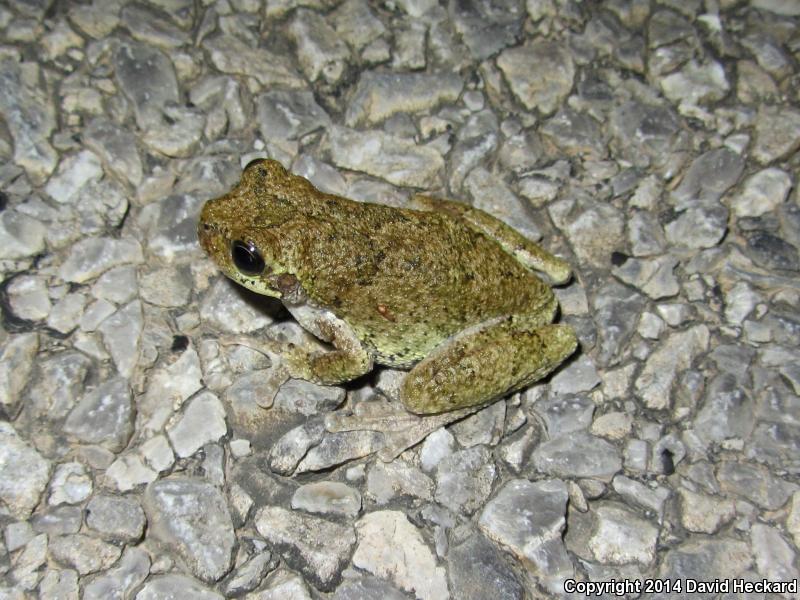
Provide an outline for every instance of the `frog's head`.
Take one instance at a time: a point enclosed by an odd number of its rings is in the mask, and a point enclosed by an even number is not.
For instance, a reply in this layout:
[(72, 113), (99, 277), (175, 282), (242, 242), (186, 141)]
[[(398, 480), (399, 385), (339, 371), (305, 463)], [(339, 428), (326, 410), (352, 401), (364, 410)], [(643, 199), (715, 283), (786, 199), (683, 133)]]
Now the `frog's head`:
[(260, 294), (281, 298), (286, 297), (297, 291), (298, 281), (294, 274), (292, 252), (282, 241), (281, 227), (295, 211), (291, 189), (294, 177), (274, 160), (257, 159), (246, 166), (239, 184), (226, 195), (207, 201), (203, 207), (198, 224), (198, 237), (202, 248), (227, 276), (247, 288)]

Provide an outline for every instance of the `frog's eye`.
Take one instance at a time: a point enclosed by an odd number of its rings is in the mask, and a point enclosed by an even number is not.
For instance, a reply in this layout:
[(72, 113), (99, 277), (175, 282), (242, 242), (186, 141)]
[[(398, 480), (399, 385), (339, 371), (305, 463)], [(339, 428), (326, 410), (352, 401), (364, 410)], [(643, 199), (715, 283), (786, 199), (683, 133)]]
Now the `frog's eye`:
[(231, 250), (231, 257), (234, 264), (239, 271), (246, 275), (259, 275), (264, 271), (265, 265), (265, 261), (253, 243), (247, 243), (237, 240), (232, 243)]

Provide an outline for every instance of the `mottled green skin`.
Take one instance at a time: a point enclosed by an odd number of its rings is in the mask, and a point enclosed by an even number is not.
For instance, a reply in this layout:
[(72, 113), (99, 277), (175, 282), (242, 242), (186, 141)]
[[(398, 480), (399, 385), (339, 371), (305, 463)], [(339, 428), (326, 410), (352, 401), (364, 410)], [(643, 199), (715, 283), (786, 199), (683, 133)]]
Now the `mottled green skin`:
[[(205, 203), (198, 228), (201, 245), (227, 276), (255, 292), (281, 298), (290, 306), (304, 304), (328, 311), (353, 330), (358, 341), (341, 339), (321, 321), (319, 327), (338, 349), (328, 357), (310, 357), (300, 376), (327, 384), (354, 378), (370, 369), (373, 362), (404, 368), (415, 366), (401, 389), (401, 399), (410, 410), (420, 413), (439, 412), (487, 402), (544, 376), (573, 352), (577, 344), (571, 327), (550, 324), (558, 307), (551, 289), (519, 260), (546, 272), (557, 282), (569, 279), (569, 267), (493, 217), (459, 203), (422, 197), (417, 199), (426, 210), (402, 209), (354, 201), (317, 191), (306, 179), (291, 174), (275, 161), (263, 160), (248, 165), (239, 184), (229, 194)], [(258, 276), (243, 275), (232, 262), (230, 247), (236, 239), (254, 245), (263, 257), (268, 267)]]

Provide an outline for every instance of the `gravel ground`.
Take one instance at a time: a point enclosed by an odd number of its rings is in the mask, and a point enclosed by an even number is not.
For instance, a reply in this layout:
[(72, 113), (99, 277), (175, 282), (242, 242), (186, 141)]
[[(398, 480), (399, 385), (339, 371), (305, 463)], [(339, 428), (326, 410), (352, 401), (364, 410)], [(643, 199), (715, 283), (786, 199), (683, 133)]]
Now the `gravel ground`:
[[(615, 581), (629, 597), (764, 598), (796, 596), (771, 584), (797, 581), (800, 538), (800, 154), (800, 0), (450, 0), (172, 0), (68, 2), (9, 0), (0, 4), (0, 515), (0, 598), (190, 598), (481, 599), (583, 597), (575, 584)], [(234, 287), (202, 253), (194, 235), (199, 207), (235, 184), (244, 164), (262, 155), (277, 159), (325, 191), (401, 207), (419, 189), (466, 201), (494, 214), (574, 265), (575, 278), (557, 291), (564, 320), (577, 330), (582, 350), (548, 380), (450, 424), (447, 417), (415, 418), (395, 410), (400, 372), (384, 369), (344, 387), (324, 387), (293, 379), (265, 409), (273, 366), (264, 354), (223, 340), (232, 337), (296, 340), (305, 335), (280, 307)], [(760, 582), (750, 594), (733, 584)], [(717, 588), (690, 587), (719, 579)]]

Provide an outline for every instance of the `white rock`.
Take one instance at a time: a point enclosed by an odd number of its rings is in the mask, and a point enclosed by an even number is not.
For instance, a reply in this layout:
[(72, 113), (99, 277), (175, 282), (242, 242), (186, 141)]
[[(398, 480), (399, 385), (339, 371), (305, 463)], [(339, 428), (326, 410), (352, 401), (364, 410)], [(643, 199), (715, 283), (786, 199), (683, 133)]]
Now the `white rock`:
[(221, 402), (213, 393), (206, 391), (190, 401), (183, 414), (173, 425), (167, 427), (167, 433), (177, 455), (182, 458), (189, 457), (207, 443), (216, 441), (227, 433), (227, 427), (225, 423), (225, 411)]
[(39, 502), (40, 497), (46, 486), (49, 479), (50, 463), (41, 456), (37, 450), (19, 437), (11, 424), (6, 422), (0, 422), (0, 499), (5, 507), (11, 514), (20, 519), (25, 519), (29, 517), (33, 509)]
[(450, 598), (444, 568), (436, 565), (435, 557), (424, 541), (418, 529), (411, 524), (404, 513), (397, 511), (376, 511), (366, 515), (356, 523), (358, 545), (352, 559), (354, 565), (384, 579), (388, 579), (403, 590), (412, 593), (421, 600), (445, 600)]
[(785, 201), (792, 184), (791, 177), (783, 170), (776, 168), (766, 168), (750, 176), (744, 184), (741, 192), (732, 199), (731, 208), (737, 217), (758, 217), (775, 209)]

